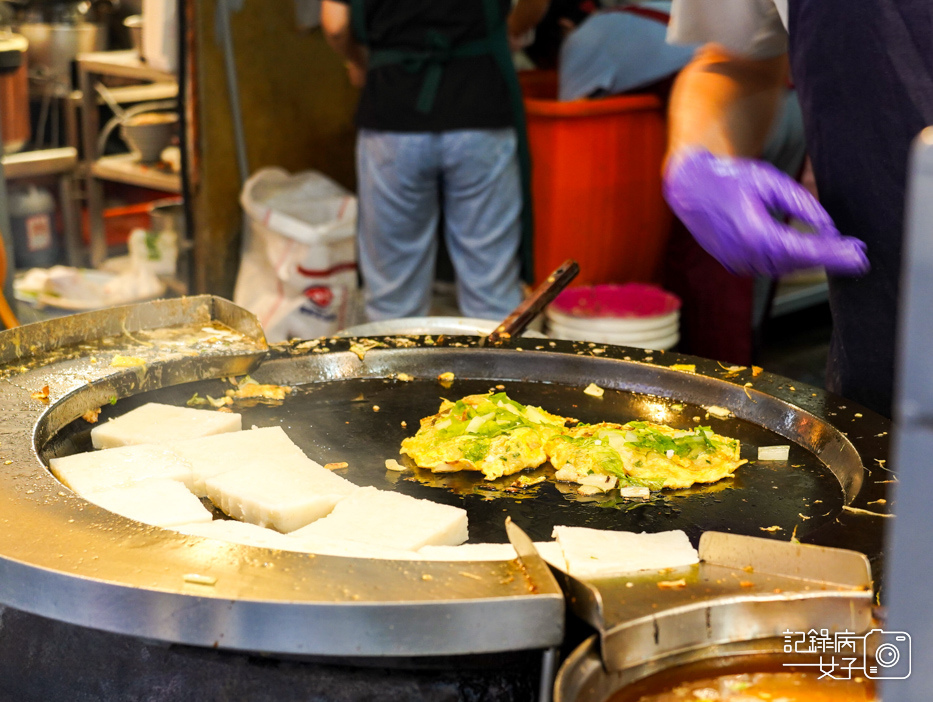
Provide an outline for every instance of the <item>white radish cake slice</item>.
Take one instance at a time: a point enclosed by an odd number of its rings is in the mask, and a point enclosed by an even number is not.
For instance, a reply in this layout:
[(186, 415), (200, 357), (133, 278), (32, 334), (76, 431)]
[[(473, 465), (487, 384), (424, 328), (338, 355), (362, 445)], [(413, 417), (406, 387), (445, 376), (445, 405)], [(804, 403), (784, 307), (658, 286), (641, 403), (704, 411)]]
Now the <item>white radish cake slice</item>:
[(287, 536), (270, 529), (232, 520), (216, 519), (210, 522), (187, 524), (183, 524), (172, 528), (181, 533), (215, 539), (228, 542), (252, 546), (284, 550), (295, 550), (293, 541)]
[(183, 483), (190, 489), (192, 482), (192, 474), (189, 465), (167, 448), (149, 444), (140, 444), (77, 454), (50, 459), (50, 469), (59, 480), (78, 494), (131, 485), (146, 480), (157, 478), (175, 480)]
[(90, 492), (81, 496), (89, 501), (105, 509), (125, 517), (154, 526), (165, 527), (172, 527), (182, 524), (211, 521), (213, 517), (211, 513), (194, 494), (189, 491), (181, 482), (167, 479), (151, 479), (128, 486)]
[(639, 533), (601, 530), (581, 527), (555, 526), (553, 533), (559, 543), (567, 564), (567, 572), (572, 576), (583, 579), (599, 578), (645, 570), (655, 570), (688, 566), (699, 562), (698, 552), (692, 546), (684, 531), (678, 530), (655, 533)]
[[(456, 546), (426, 546), (418, 550), (418, 555), (426, 560), (457, 561), (500, 561), (513, 560), (518, 557), (514, 547), (509, 543), (499, 544), (482, 543), (478, 544), (463, 544)], [(541, 557), (547, 562), (558, 569), (566, 571), (566, 562), (559, 544), (555, 541), (548, 542), (534, 542), (535, 547)]]
[(428, 560), (451, 561), (507, 561), (517, 559), (517, 554), (513, 546), (509, 543), (477, 543), (475, 544), (463, 544), (454, 546), (436, 545), (427, 545), (418, 550), (418, 554), (423, 558)]
[(357, 490), (351, 495), (337, 504), (328, 516), (310, 524), (293, 535), (297, 538), (316, 537), (344, 539), (408, 551), (416, 551), (427, 545), (459, 545), (468, 539), (467, 514), (463, 509), (414, 498), (397, 492), (382, 491), (370, 486)]
[[(215, 506), (231, 517), (263, 527), (271, 526), (283, 533), (291, 532), (329, 514), (336, 504), (359, 488), (354, 484), (324, 468), (306, 456), (296, 447), (298, 455), (287, 453), (270, 453), (262, 459), (205, 479), (205, 491)], [(253, 434), (257, 431), (243, 432)]]
[(384, 546), (336, 538), (310, 536), (298, 537), (294, 536), (297, 532), (283, 536), (293, 542), (292, 550), (322, 555), (383, 560), (423, 560), (418, 553)]
[(241, 431), (242, 425), (241, 414), (226, 413), (153, 403), (147, 403), (118, 417), (94, 427), (91, 431), (91, 437), (94, 448), (111, 448), (120, 446), (149, 443), (160, 444), (224, 433)]
[(264, 466), (297, 457), (307, 459), (300, 448), (292, 442), (280, 426), (276, 426), (216, 435), (170, 443), (168, 447), (189, 465), (192, 472), (192, 491), (199, 497), (207, 496), (205, 483), (207, 479), (231, 470), (246, 466)]

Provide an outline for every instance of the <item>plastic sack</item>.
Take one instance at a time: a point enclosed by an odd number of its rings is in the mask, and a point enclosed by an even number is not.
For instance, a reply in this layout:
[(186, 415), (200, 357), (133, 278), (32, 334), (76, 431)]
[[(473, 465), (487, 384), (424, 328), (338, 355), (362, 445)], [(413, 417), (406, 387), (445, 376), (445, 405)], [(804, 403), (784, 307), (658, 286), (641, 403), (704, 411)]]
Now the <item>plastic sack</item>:
[(233, 301), (257, 315), (269, 341), (327, 336), (356, 321), (358, 284), (355, 241), (357, 202), (351, 193), (319, 172), (307, 171), (292, 175), (279, 167), (258, 170), (245, 184), (240, 199), (247, 218), (240, 266)]

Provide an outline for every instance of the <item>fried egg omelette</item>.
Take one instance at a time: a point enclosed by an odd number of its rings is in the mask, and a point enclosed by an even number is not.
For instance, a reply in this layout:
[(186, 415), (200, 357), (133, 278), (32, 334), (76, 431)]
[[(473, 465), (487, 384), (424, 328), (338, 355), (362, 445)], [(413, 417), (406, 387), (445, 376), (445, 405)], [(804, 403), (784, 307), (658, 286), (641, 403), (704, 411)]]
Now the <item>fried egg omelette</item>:
[(408, 455), (419, 467), (438, 472), (453, 472), (463, 470), (481, 471), (488, 481), (539, 466), (547, 460), (545, 446), (547, 441), (562, 430), (570, 419), (554, 415), (534, 406), (526, 406), (509, 399), (505, 393), (468, 395), (457, 402), (443, 401), (437, 414), (422, 419), (416, 436), (403, 439), (401, 453)]
[(732, 475), (737, 468), (747, 461), (740, 459), (739, 441), (713, 433), (709, 427), (698, 427), (692, 430), (681, 430), (644, 421), (634, 421), (623, 425), (608, 423), (580, 425), (552, 438), (545, 449), (556, 472), (555, 479), (575, 483), (590, 475), (614, 475), (623, 484), (644, 485), (652, 489), (689, 487), (696, 483), (712, 483)]
[(712, 483), (732, 475), (741, 464), (739, 441), (716, 434), (708, 427), (683, 430), (648, 422), (581, 424), (570, 427), (577, 420), (552, 414), (538, 407), (521, 405), (501, 393), (468, 396), (454, 403), (444, 399), (437, 414), (423, 418), (417, 434), (402, 441), (401, 453), (408, 455), (418, 467), (438, 472), (481, 471), (486, 480), (495, 480), (550, 461), (558, 481), (585, 483), (592, 476), (613, 476), (620, 486), (643, 486), (653, 490), (665, 488), (685, 488), (697, 483)]

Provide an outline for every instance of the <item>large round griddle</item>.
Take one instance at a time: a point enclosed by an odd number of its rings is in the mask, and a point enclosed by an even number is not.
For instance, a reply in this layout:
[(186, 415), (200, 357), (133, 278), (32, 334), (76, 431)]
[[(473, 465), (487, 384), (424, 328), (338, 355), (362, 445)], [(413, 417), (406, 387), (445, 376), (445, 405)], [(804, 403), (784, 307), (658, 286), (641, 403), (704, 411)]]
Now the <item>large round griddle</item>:
[[(338, 473), (353, 482), (461, 507), (468, 511), (471, 543), (506, 541), (503, 519), (508, 515), (535, 540), (549, 540), (555, 524), (633, 531), (686, 530), (695, 543), (703, 531), (712, 530), (752, 534), (772, 533), (788, 539), (795, 529), (798, 537), (805, 537), (836, 518), (846, 500), (838, 479), (814, 454), (795, 444), (788, 462), (757, 462), (757, 447), (789, 443), (785, 438), (748, 420), (711, 418), (702, 407), (612, 388), (600, 399), (581, 393), (583, 387), (523, 380), (500, 382), (513, 399), (589, 422), (620, 422), (649, 417), (683, 428), (706, 424), (718, 432), (742, 440), (742, 456), (751, 460), (738, 471), (735, 478), (683, 490), (666, 490), (650, 500), (579, 496), (576, 487), (554, 481), (549, 466), (525, 474), (552, 478), (528, 488), (512, 487), (519, 475), (488, 482), (478, 473), (436, 474), (423, 469), (400, 473), (385, 469), (386, 457), (408, 463), (399, 453), (400, 441), (415, 432), (421, 417), (436, 413), (441, 397), (456, 398), (489, 390), (490, 380), (460, 379), (445, 389), (433, 379), (408, 382), (386, 379), (351, 378), (303, 385), (280, 406), (239, 407), (245, 427), (281, 425), (296, 444), (319, 463), (346, 462), (350, 466)], [(205, 381), (144, 393), (103, 410), (101, 422), (148, 402), (183, 405), (193, 394), (219, 396), (230, 386), (222, 381)], [(83, 435), (89, 434), (88, 427), (78, 425)]]
[[(252, 372), (257, 380), (298, 388), (281, 406), (244, 408), (246, 426), (281, 424), (294, 441), (319, 462), (348, 461), (347, 477), (354, 481), (466, 507), (471, 518), (471, 541), (504, 541), (503, 519), (509, 515), (535, 539), (548, 539), (554, 523), (655, 531), (681, 527), (693, 536), (712, 528), (788, 540), (794, 532), (803, 541), (860, 550), (880, 565), (887, 484), (887, 420), (817, 390), (750, 369), (735, 371), (701, 359), (615, 347), (528, 339), (489, 349), (477, 338), (378, 338), (367, 352), (356, 339), (297, 342), (267, 350), (263, 341), (200, 349), (140, 332), (170, 318), (177, 325), (204, 311), (251, 336), (255, 330), (219, 300), (194, 298), (89, 314), (3, 337), (13, 343), (1, 349), (0, 459), (0, 579), (3, 604), (36, 614), (107, 631), (178, 643), (285, 654), (360, 656), (451, 655), (548, 647), (562, 641), (564, 601), (553, 579), (533, 575), (518, 562), (463, 563), (376, 561), (317, 556), (234, 545), (142, 525), (92, 506), (56, 481), (45, 466), (46, 458), (88, 448), (89, 425), (80, 417), (87, 409), (102, 406), (102, 421), (151, 399), (182, 404), (193, 394), (219, 394), (222, 381), (200, 380)], [(502, 384), (515, 399), (587, 421), (645, 418), (688, 427), (700, 422), (741, 440), (751, 459), (759, 445), (792, 443), (788, 465), (746, 465), (732, 481), (693, 491), (664, 493), (648, 504), (609, 506), (586, 503), (549, 482), (518, 494), (468, 477), (386, 472), (384, 463), (423, 417), (436, 411), (440, 398), (481, 391)], [(703, 407), (729, 407), (735, 418), (706, 418)], [(113, 367), (117, 354), (141, 358), (144, 366)], [(600, 401), (582, 393), (591, 381), (608, 390)], [(440, 388), (435, 378), (444, 371), (456, 374), (452, 388)], [(49, 404), (38, 402), (30, 393), (48, 385)], [(415, 377), (410, 383), (397, 380), (399, 372)], [(670, 367), (694, 363), (695, 372)]]
[[(245, 427), (279, 425), (310, 456), (321, 463), (346, 462), (349, 467), (340, 473), (358, 485), (370, 485), (465, 508), (469, 514), (470, 543), (506, 541), (503, 521), (508, 515), (535, 540), (551, 540), (554, 525), (651, 532), (682, 528), (696, 544), (703, 531), (720, 531), (854, 548), (876, 561), (881, 552), (881, 518), (858, 512), (888, 512), (884, 489), (891, 475), (884, 470), (887, 422), (866, 410), (814, 388), (750, 369), (737, 370), (712, 361), (657, 352), (556, 341), (520, 340), (514, 348), (483, 348), (474, 338), (420, 339), (413, 346), (406, 337), (379, 337), (380, 347), (348, 354), (354, 340), (338, 340), (275, 352), (253, 376), (259, 381), (293, 385), (296, 389), (282, 404), (239, 407)], [(705, 426), (741, 441), (743, 458), (748, 459), (733, 478), (681, 490), (665, 490), (648, 500), (579, 496), (575, 486), (554, 482), (549, 465), (526, 474), (550, 479), (529, 488), (514, 487), (516, 476), (486, 482), (479, 473), (436, 474), (418, 468), (401, 473), (384, 468), (388, 457), (410, 464), (399, 452), (401, 440), (417, 431), (420, 419), (436, 412), (442, 399), (503, 389), (516, 400), (585, 422), (649, 420), (683, 428)], [(164, 388), (128, 398), (102, 411), (102, 422), (150, 401), (184, 405), (193, 394), (219, 396), (231, 386), (221, 379)], [(60, 453), (89, 449), (87, 425), (80, 422), (49, 445), (47, 450)], [(757, 461), (758, 447), (790, 444), (789, 461)], [(734, 415), (725, 419), (706, 411), (711, 405), (728, 408)], [(607, 391), (600, 398), (582, 391), (592, 381)], [(451, 385), (441, 385), (436, 376), (449, 370), (456, 375)], [(411, 381), (398, 380), (399, 373), (415, 378)]]

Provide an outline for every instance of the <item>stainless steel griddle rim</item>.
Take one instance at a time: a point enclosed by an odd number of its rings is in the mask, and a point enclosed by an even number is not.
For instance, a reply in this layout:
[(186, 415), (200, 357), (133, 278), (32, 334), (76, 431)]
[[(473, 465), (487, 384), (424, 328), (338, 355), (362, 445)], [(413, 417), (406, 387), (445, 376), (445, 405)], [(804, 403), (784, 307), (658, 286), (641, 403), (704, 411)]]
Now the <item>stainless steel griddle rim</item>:
[[(603, 662), (607, 670), (619, 670), (699, 648), (782, 635), (786, 631), (808, 631), (808, 622), (816, 621), (833, 630), (866, 631), (872, 622), (872, 600), (870, 563), (863, 553), (718, 532), (705, 532), (700, 540), (700, 565), (663, 572), (641, 572), (625, 577), (585, 582), (562, 574), (572, 610), (600, 633)], [(664, 598), (658, 596), (657, 581), (684, 578), (689, 582), (683, 590), (666, 592)], [(621, 619), (610, 615), (608, 603), (623, 598), (627, 605)], [(742, 579), (755, 589), (744, 589)], [(714, 583), (726, 583), (718, 588), (708, 587)], [(633, 610), (646, 614), (631, 615)]]
[[(55, 552), (47, 549), (30, 555), (12, 544), (0, 560), (0, 601), (9, 606), (74, 624), (157, 640), (248, 651), (323, 656), (429, 656), (546, 648), (561, 643), (564, 624), (564, 598), (553, 576), (535, 578), (532, 571), (513, 569), (504, 575), (517, 575), (528, 594), (515, 594), (521, 585), (502, 589), (483, 571), (484, 565), (425, 561), (379, 563), (351, 558), (315, 556), (314, 572), (293, 568), (302, 555), (244, 546), (235, 547), (244, 555), (242, 561), (209, 567), (206, 572), (219, 575), (218, 596), (204, 596), (205, 586), (183, 584), (179, 575), (192, 566), (172, 547), (213, 541), (156, 528), (157, 542), (153, 543), (153, 529), (116, 515), (103, 512), (104, 522), (94, 527), (96, 507), (64, 488), (41, 467), (32, 484), (54, 502), (47, 507), (63, 515), (59, 526), (88, 552), (125, 557), (124, 576), (95, 577), (95, 569), (56, 564)], [(298, 582), (310, 576), (318, 589), (345, 593), (335, 601), (321, 600), (263, 584), (263, 563), (290, 570)], [(357, 583), (353, 571), (374, 574), (387, 592), (385, 599), (354, 599)], [(460, 595), (431, 585), (458, 578), (472, 587), (483, 581), (482, 597)], [(146, 560), (145, 575), (133, 575), (132, 555)], [(403, 567), (417, 574), (399, 575)]]
[[(185, 593), (166, 592), (93, 580), (0, 558), (0, 592), (6, 606), (77, 625), (158, 641), (261, 653), (305, 655), (320, 657), (358, 657), (439, 656), (526, 650), (560, 645), (564, 634), (564, 597), (558, 592), (534, 595), (434, 601), (294, 603), (217, 597), (195, 594), (211, 588), (192, 584)], [(358, 559), (332, 558), (343, 566)]]

